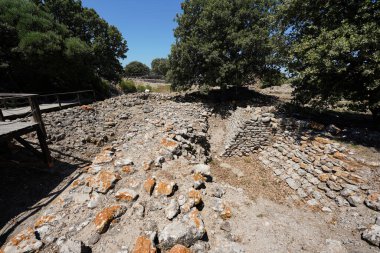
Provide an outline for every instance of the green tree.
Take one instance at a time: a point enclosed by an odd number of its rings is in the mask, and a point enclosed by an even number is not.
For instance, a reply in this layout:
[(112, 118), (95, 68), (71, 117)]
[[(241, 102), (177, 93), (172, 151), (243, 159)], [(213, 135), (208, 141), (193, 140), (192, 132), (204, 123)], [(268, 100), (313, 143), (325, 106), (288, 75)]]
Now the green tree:
[(334, 105), (339, 101), (344, 100), (349, 101), (352, 109), (361, 110), (370, 110), (376, 120), (380, 123), (380, 2), (371, 0), (358, 1), (354, 0), (330, 0), (324, 1), (318, 0), (314, 1), (288, 0), (280, 7), (279, 16), (287, 41), (289, 55), (288, 64), (289, 70), (293, 77), (292, 82), (295, 88), (295, 98), (297, 102), (323, 108)]
[(164, 58), (157, 58), (153, 60), (151, 64), (151, 68), (153, 73), (160, 76), (165, 77), (167, 73), (169, 70), (169, 63), (168, 59)]
[(3, 90), (23, 92), (48, 92), (100, 87), (104, 80), (115, 81), (120, 80), (123, 73), (122, 67), (118, 59), (124, 57), (127, 50), (125, 41), (115, 27), (109, 25), (97, 15), (95, 11), (81, 6), (81, 1), (68, 0), (46, 1), (32, 0), (0, 0), (0, 32), (1, 36), (0, 47), (0, 80)]
[(171, 50), (170, 61), (170, 74), (173, 88), (187, 88), (193, 85), (218, 86), (225, 88), (230, 85), (238, 86), (250, 83), (257, 78), (264, 78), (270, 73), (278, 72), (278, 66), (269, 61), (272, 53), (271, 30), (271, 19), (269, 15), (273, 1), (254, 0), (186, 0), (182, 4), (183, 14), (177, 15), (178, 26), (175, 31), (176, 41)]
[(151, 72), (150, 71), (149, 67), (142, 63), (137, 61), (133, 61), (126, 65), (125, 69), (124, 69), (126, 77), (139, 77), (147, 75)]

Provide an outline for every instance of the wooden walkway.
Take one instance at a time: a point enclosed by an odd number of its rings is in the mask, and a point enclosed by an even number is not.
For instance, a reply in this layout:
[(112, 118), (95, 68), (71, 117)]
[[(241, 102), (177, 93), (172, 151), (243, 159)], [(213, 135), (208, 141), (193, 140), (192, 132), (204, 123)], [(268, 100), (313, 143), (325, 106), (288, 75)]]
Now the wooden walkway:
[(21, 132), (22, 131), (29, 132), (34, 131), (35, 127), (38, 126), (38, 123), (34, 122), (23, 122), (12, 121), (8, 122), (0, 122), (0, 138), (7, 135), (14, 135)]
[[(2, 109), (2, 112), (5, 119), (18, 118), (26, 116), (30, 113), (30, 106), (27, 106), (23, 107), (8, 109)], [(47, 112), (69, 107), (74, 106), (80, 104), (77, 102), (73, 103), (61, 103), (61, 105), (57, 103), (47, 104), (40, 104), (40, 111), (43, 112)]]

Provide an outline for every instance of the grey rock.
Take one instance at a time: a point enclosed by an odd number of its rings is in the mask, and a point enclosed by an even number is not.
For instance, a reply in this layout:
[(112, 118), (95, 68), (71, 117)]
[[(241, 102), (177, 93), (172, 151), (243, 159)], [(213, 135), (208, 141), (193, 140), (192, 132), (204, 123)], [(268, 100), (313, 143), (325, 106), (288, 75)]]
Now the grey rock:
[(69, 240), (63, 242), (59, 247), (59, 253), (82, 253), (86, 252), (86, 247), (83, 242), (69, 239)]
[(337, 196), (335, 199), (335, 203), (340, 207), (345, 206), (349, 206), (349, 202), (347, 200), (340, 196)]
[(334, 240), (330, 239), (327, 239), (326, 242), (326, 244), (324, 248), (320, 253), (346, 253), (348, 252), (344, 246), (343, 245), (341, 241)]
[(170, 203), (165, 209), (165, 212), (167, 219), (171, 220), (172, 219), (179, 213), (179, 209), (180, 207), (176, 199), (172, 199), (171, 198)]
[(187, 247), (189, 247), (193, 244), (198, 240), (202, 238), (205, 232), (205, 229), (203, 221), (201, 218), (199, 213), (195, 215), (196, 210), (192, 210), (189, 215), (184, 216), (184, 221), (174, 221), (165, 226), (159, 234), (159, 238), (160, 246), (164, 249), (168, 249), (172, 247), (177, 244), (181, 244)]
[(100, 234), (96, 233), (92, 234), (88, 240), (88, 245), (92, 246), (96, 244), (100, 239), (101, 238)]
[(363, 203), (363, 200), (360, 195), (351, 195), (353, 196), (349, 196), (347, 199), (347, 201), (351, 204), (349, 205), (354, 206), (356, 207)]
[(190, 248), (191, 250), (191, 252), (196, 253), (207, 253), (210, 249), (210, 244), (208, 242), (199, 240), (200, 241), (198, 241)]
[(300, 187), (300, 183), (297, 181), (296, 181), (292, 178), (288, 178), (287, 177), (286, 182), (289, 186), (291, 188), (294, 190), (296, 190)]
[(202, 175), (207, 177), (211, 176), (210, 166), (205, 164), (197, 164), (192, 167), (192, 170), (193, 172), (202, 174)]
[(376, 224), (373, 225), (362, 233), (362, 238), (369, 243), (376, 246), (380, 247), (380, 226)]
[(220, 225), (220, 229), (225, 231), (227, 232), (231, 232), (232, 228), (231, 230), (231, 226), (230, 222), (226, 221), (225, 221)]
[(342, 187), (336, 183), (332, 181), (328, 180), (330, 181), (327, 181), (327, 184), (330, 189), (336, 191), (338, 191), (342, 190)]

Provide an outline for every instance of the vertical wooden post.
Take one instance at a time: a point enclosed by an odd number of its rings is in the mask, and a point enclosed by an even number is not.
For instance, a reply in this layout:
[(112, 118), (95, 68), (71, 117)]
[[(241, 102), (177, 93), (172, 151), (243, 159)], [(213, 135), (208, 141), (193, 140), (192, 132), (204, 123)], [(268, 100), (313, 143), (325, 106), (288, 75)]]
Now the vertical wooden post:
[(37, 134), (39, 141), (41, 149), (43, 156), (43, 158), (45, 162), (48, 166), (50, 168), (54, 167), (53, 166), (53, 160), (52, 160), (48, 146), (46, 142), (46, 134), (44, 134), (40, 128), (37, 128)]
[(33, 96), (28, 98), (29, 100), (30, 105), (32, 110), (33, 116), (34, 121), (39, 124), (40, 128), (42, 132), (45, 137), (48, 135), (46, 135), (46, 131), (42, 118), (41, 113), (37, 99), (36, 101), (37, 96)]
[(0, 121), (4, 121), (4, 117), (1, 109), (0, 107)]
[(58, 102), (60, 110), (61, 109), (62, 109), (61, 103), (59, 95), (56, 95), (56, 98)]
[(77, 97), (79, 105), (81, 105), (80, 94), (81, 93), (77, 93)]

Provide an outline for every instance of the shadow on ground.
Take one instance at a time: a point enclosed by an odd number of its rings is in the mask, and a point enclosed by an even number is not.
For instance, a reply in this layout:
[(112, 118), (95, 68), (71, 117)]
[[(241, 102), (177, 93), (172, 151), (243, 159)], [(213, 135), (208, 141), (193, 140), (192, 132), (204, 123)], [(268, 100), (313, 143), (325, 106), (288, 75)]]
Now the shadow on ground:
[(53, 169), (46, 168), (46, 165), (36, 158), (27, 150), (19, 146), (14, 146), (10, 149), (2, 146), (0, 156), (0, 245), (4, 244), (7, 239), (20, 224), (35, 214), (50, 203), (76, 179), (80, 174), (79, 168), (87, 161), (82, 161), (77, 164), (72, 164), (55, 160)]
[(333, 125), (343, 130), (338, 135), (330, 136), (337, 140), (355, 145), (362, 145), (368, 147), (373, 147), (380, 151), (380, 126), (376, 125), (371, 116), (372, 115), (352, 112), (320, 111), (313, 108), (304, 107), (290, 103), (286, 103), (281, 101), (275, 96), (263, 94), (254, 90), (244, 87), (240, 87), (223, 90), (218, 89), (210, 91), (207, 95), (199, 92), (190, 92), (184, 95), (178, 95), (172, 99), (177, 102), (197, 102), (202, 103), (214, 113), (220, 116), (224, 119), (228, 118), (237, 107), (245, 107), (249, 106), (253, 107), (262, 106), (276, 106), (278, 109), (278, 117), (289, 118), (311, 121), (326, 126)]

